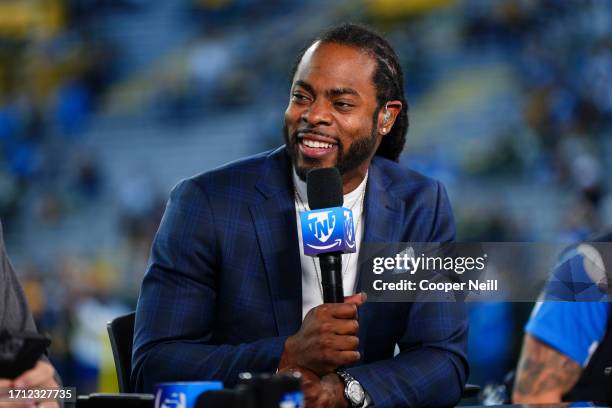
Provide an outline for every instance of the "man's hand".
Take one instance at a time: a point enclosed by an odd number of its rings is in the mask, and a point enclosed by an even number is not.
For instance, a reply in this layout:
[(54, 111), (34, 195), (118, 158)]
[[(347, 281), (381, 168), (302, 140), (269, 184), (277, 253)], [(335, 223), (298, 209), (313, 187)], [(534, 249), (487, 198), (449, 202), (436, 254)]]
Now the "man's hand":
[[(0, 379), (0, 388), (29, 389), (33, 389), (37, 388), (44, 389), (55, 389), (59, 387), (54, 377), (55, 371), (51, 364), (45, 361), (39, 360), (33, 368), (25, 372), (13, 380), (4, 379)], [(23, 402), (9, 403), (0, 402), (0, 408), (13, 407), (35, 406), (35, 404), (24, 404)], [(59, 403), (52, 401), (46, 401), (37, 405), (47, 408), (58, 407)]]
[(15, 388), (58, 388), (58, 385), (54, 378), (55, 370), (51, 364), (45, 361), (39, 360), (35, 366), (22, 374), (13, 381)]
[(313, 371), (303, 368), (299, 368), (291, 371), (299, 371), (302, 375), (302, 388), (304, 395), (305, 406), (308, 408), (348, 408), (348, 402), (344, 396), (344, 383), (337, 374), (333, 373), (320, 378)]
[(351, 364), (359, 360), (360, 355), (357, 349), (359, 342), (357, 313), (358, 307), (365, 302), (366, 296), (363, 292), (345, 298), (345, 303), (333, 304), (322, 304), (310, 310), (305, 317), (299, 331), (287, 339), (279, 364), (279, 371), (294, 368), (305, 368), (313, 372), (320, 377), (334, 372), (338, 367)]

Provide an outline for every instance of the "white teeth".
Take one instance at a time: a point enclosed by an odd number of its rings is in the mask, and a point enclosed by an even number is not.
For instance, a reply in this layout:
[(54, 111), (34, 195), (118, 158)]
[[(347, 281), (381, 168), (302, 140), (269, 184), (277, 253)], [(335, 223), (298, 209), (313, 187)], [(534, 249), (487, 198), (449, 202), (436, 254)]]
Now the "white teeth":
[(316, 148), (331, 148), (333, 144), (318, 141), (314, 141), (306, 139), (303, 139), (303, 144), (307, 146), (307, 147)]

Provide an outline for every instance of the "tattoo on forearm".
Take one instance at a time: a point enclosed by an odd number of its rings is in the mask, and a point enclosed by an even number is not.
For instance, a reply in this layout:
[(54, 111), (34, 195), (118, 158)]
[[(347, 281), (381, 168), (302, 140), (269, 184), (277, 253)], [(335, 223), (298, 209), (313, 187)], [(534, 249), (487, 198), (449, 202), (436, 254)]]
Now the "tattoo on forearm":
[(582, 371), (580, 365), (554, 349), (530, 336), (526, 335), (516, 376), (514, 391), (515, 396), (534, 396), (554, 393), (560, 397), (571, 389), (578, 379)]

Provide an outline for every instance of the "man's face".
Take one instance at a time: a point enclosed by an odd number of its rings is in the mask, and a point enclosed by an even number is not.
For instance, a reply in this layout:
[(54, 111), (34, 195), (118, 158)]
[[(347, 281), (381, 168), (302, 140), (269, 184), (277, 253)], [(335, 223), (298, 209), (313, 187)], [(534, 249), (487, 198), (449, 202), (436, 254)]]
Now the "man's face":
[(377, 130), (377, 107), (376, 90), (372, 80), (376, 64), (372, 57), (353, 47), (331, 43), (315, 43), (306, 51), (293, 78), (290, 101), (285, 113), (284, 136), (288, 150), (299, 177), (304, 180), (308, 171), (314, 168), (337, 167), (345, 179), (360, 172), (364, 174), (380, 142), (381, 137)]

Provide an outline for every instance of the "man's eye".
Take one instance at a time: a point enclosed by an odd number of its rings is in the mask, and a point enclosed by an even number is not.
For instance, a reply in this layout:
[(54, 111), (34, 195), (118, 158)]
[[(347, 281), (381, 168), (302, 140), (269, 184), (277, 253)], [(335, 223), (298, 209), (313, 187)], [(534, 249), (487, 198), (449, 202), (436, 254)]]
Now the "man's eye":
[(298, 93), (294, 93), (292, 96), (292, 98), (296, 101), (300, 102), (304, 102), (308, 100), (308, 98), (304, 95)]
[(354, 107), (354, 105), (350, 103), (338, 101), (338, 102), (335, 103), (336, 106), (341, 109), (350, 109)]

